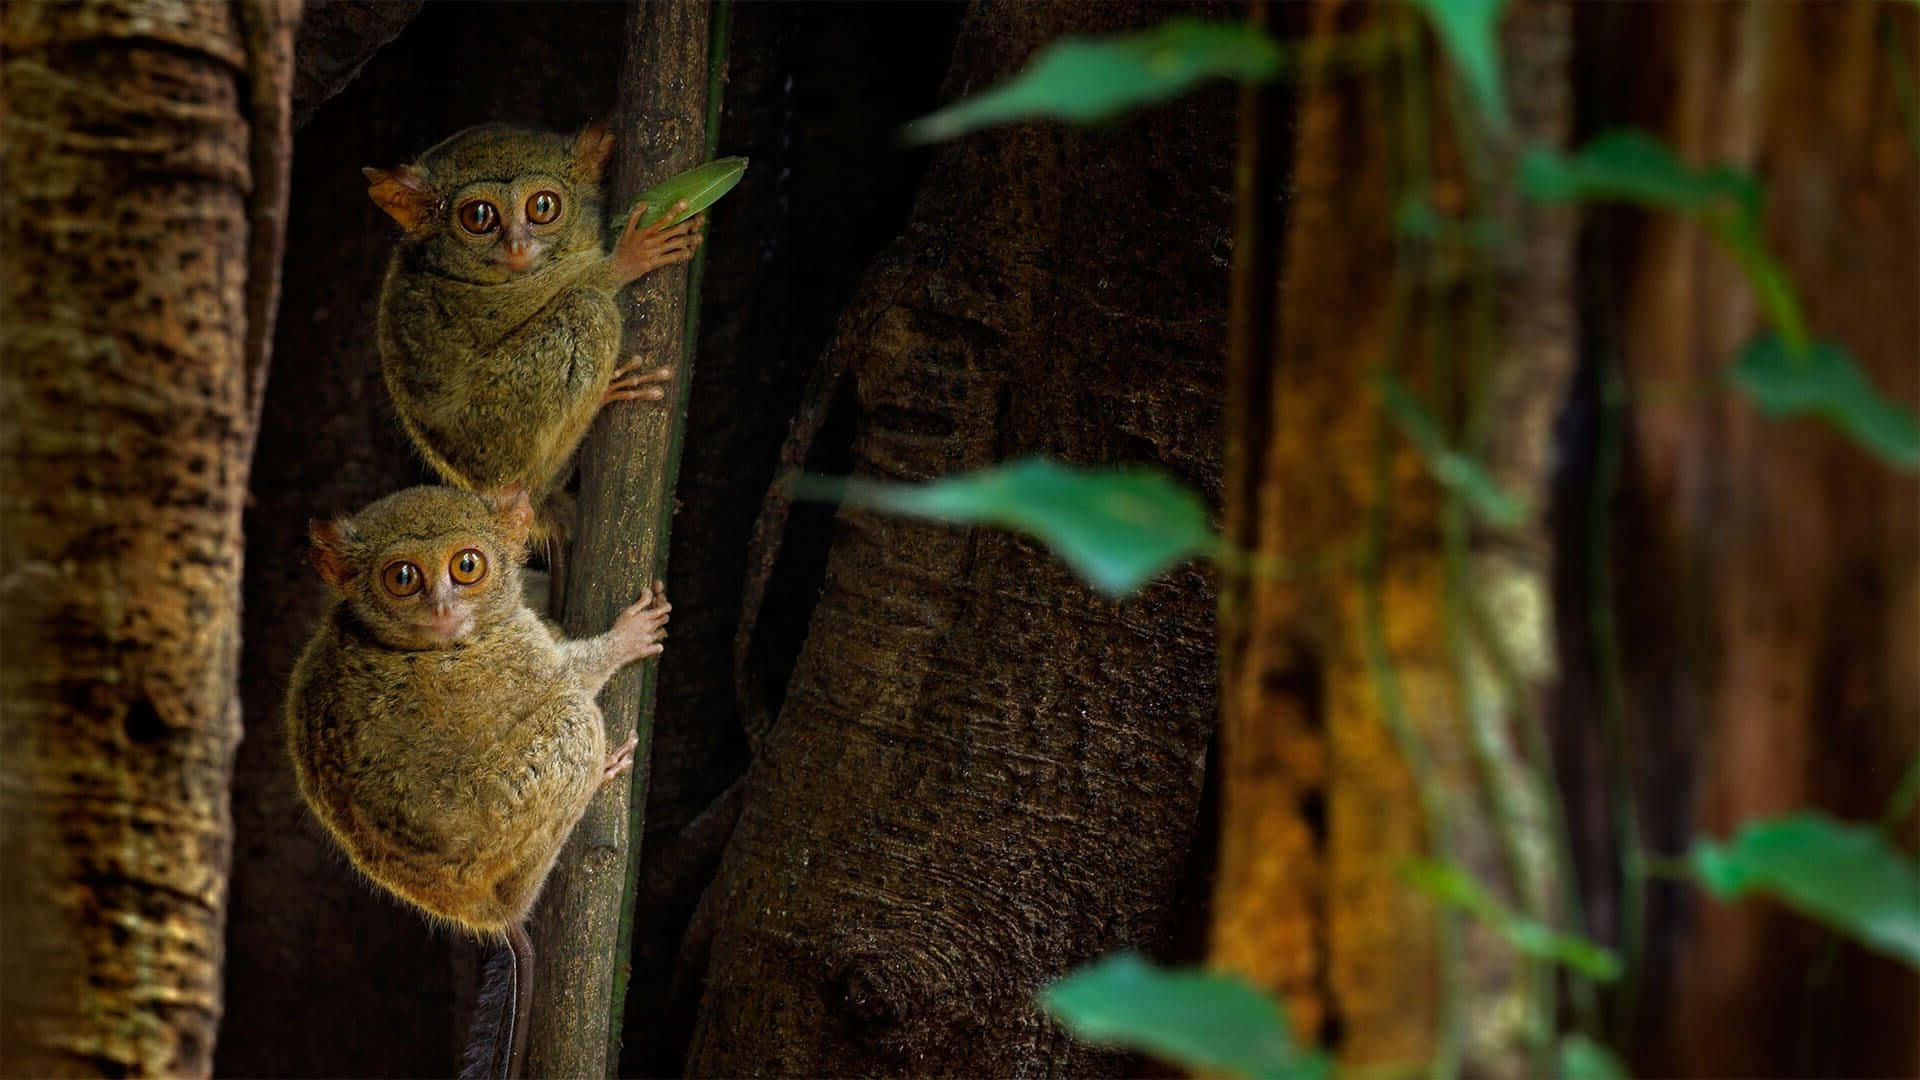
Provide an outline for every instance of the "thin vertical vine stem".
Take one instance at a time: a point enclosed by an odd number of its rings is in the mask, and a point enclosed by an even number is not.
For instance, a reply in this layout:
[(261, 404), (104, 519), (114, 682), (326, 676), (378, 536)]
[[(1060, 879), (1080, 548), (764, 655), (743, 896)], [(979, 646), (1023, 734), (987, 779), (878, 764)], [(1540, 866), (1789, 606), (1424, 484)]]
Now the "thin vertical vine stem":
[[(1365, 547), (1362, 558), (1363, 630), (1367, 668), (1387, 727), (1408, 767), (1434, 852), (1447, 860), (1454, 859), (1452, 825), (1426, 747), (1404, 704), (1385, 631), (1384, 601), (1388, 535), (1391, 518), (1392, 462), (1395, 433), (1391, 416), (1382, 408), (1375, 435), (1373, 471), (1374, 494), (1368, 508)], [(1437, 1080), (1453, 1080), (1462, 1071), (1466, 1036), (1463, 915), (1448, 909), (1437, 910), (1436, 948), (1441, 984), (1439, 1030), (1429, 1074)], [(1391, 373), (1410, 324), (1416, 282), (1397, 243), (1380, 370)], [(1410, 108), (1399, 109), (1401, 154), (1388, 156), (1391, 191), (1417, 190), (1427, 174), (1426, 131)], [(1412, 95), (1422, 75), (1418, 23), (1403, 9), (1393, 16), (1394, 54), (1401, 61), (1386, 68), (1398, 78), (1403, 102)]]

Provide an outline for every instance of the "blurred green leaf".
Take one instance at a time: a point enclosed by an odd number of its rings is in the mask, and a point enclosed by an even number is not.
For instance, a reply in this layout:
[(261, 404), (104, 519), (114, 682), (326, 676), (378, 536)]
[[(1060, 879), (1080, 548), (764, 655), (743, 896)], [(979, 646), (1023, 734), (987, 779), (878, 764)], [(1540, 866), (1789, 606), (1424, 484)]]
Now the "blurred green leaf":
[(1660, 139), (1639, 130), (1617, 129), (1602, 133), (1573, 155), (1564, 157), (1542, 147), (1530, 148), (1522, 158), (1521, 187), (1533, 198), (1545, 201), (1582, 200), (1625, 202), (1678, 212), (1694, 218), (1737, 261), (1772, 325), (1797, 352), (1807, 345), (1809, 337), (1796, 295), (1785, 269), (1767, 252), (1762, 233), (1763, 187), (1753, 176), (1728, 168), (1694, 169), (1681, 162)]
[(1280, 47), (1262, 31), (1248, 24), (1212, 22), (1181, 16), (1148, 31), (1100, 38), (1064, 38), (1043, 49), (1019, 76), (1002, 85), (916, 120), (905, 129), (908, 142), (926, 143), (948, 139), (976, 129), (1034, 117), (1049, 117), (1080, 124), (1099, 122), (1136, 106), (1165, 101), (1210, 78), (1258, 81), (1274, 77), (1281, 65)]
[(1259, 1080), (1320, 1080), (1331, 1073), (1325, 1058), (1296, 1044), (1281, 1005), (1238, 978), (1193, 972), (1158, 970), (1134, 953), (1109, 956), (1044, 988), (1038, 998), (1042, 1008), (1077, 1037), (1090, 1043), (1135, 1049), (1184, 1067), (1228, 1071)]
[(1479, 461), (1449, 448), (1441, 431), (1410, 392), (1389, 373), (1380, 377), (1384, 403), (1403, 432), (1427, 460), (1430, 471), (1442, 485), (1459, 493), (1473, 511), (1492, 524), (1512, 527), (1525, 520), (1527, 505), (1498, 486)]
[(1022, 531), (1045, 542), (1083, 577), (1110, 596), (1125, 595), (1178, 561), (1219, 548), (1201, 497), (1161, 471), (1143, 468), (1076, 468), (1045, 459), (1031, 459), (920, 485), (885, 484), (854, 478), (799, 477), (795, 491), (803, 498), (834, 499), (899, 514), (959, 523), (985, 523)]
[(1728, 374), (1733, 383), (1752, 397), (1759, 408), (1769, 416), (1784, 417), (1811, 414), (1827, 420), (1865, 450), (1890, 463), (1909, 469), (1920, 468), (1920, 426), (1910, 411), (1879, 393), (1842, 345), (1815, 341), (1797, 355), (1780, 336), (1769, 334), (1750, 343)]
[(1728, 168), (1696, 170), (1679, 161), (1662, 141), (1644, 131), (1617, 129), (1601, 133), (1572, 155), (1565, 157), (1541, 146), (1528, 149), (1521, 165), (1521, 186), (1526, 193), (1540, 201), (1592, 200), (1625, 202), (1699, 215), (1725, 207), (1744, 223), (1738, 229), (1753, 240), (1763, 194), (1760, 184), (1748, 175)]
[[(637, 195), (633, 205), (645, 204), (649, 207), (638, 223), (641, 228), (650, 226), (664, 217), (674, 204), (683, 198), (688, 201), (689, 207), (668, 224), (677, 224), (707, 209), (738, 184), (748, 166), (748, 158), (738, 156), (719, 158), (674, 176)], [(617, 224), (624, 227), (624, 216)]]
[(1413, 5), (1425, 14), (1442, 46), (1466, 83), (1490, 125), (1496, 129), (1505, 129), (1509, 122), (1502, 87), (1498, 39), (1498, 23), (1506, 0), (1412, 0)]
[(1555, 962), (1602, 982), (1618, 978), (1622, 965), (1613, 951), (1576, 936), (1560, 932), (1524, 916), (1514, 913), (1486, 890), (1468, 871), (1454, 863), (1419, 858), (1404, 865), (1403, 872), (1417, 888), (1438, 900), (1462, 909), (1484, 921), (1520, 953)]
[(1920, 756), (1915, 757), (1897, 784), (1882, 813), (1883, 828), (1898, 828), (1914, 810), (1916, 803), (1920, 803)]
[(1811, 812), (1746, 823), (1726, 846), (1697, 839), (1690, 857), (1694, 870), (1714, 896), (1726, 901), (1753, 892), (1762, 892), (1851, 936), (1863, 944), (1920, 969), (1920, 864), (1895, 848), (1878, 828), (1840, 823), (1821, 813)]
[(1561, 1039), (1559, 1046), (1559, 1080), (1628, 1080), (1629, 1075), (1624, 1066), (1609, 1049), (1579, 1033), (1571, 1033)]

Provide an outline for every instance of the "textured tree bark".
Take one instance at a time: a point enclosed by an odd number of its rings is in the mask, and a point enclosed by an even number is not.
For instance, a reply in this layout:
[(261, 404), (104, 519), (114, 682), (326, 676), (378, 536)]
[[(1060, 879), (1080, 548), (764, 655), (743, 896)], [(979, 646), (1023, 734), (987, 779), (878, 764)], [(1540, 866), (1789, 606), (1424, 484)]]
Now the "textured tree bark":
[[(616, 745), (633, 729), (640, 735), (631, 783), (604, 786), (570, 838), (532, 919), (531, 933), (540, 958), (526, 1066), (528, 1075), (596, 1076), (617, 1074), (629, 913), (647, 786), (656, 663), (616, 674), (601, 696), (609, 740)], [(680, 266), (650, 274), (635, 286), (622, 353), (675, 364), (673, 387), (664, 402), (616, 405), (602, 411), (582, 448), (578, 530), (567, 564), (563, 624), (570, 637), (600, 632), (662, 571), (692, 358), (684, 347), (689, 270)], [(639, 191), (700, 163), (705, 147), (708, 87), (709, 8), (699, 0), (649, 0), (632, 5), (620, 82), (613, 208), (627, 208)]]
[[(706, 814), (715, 797), (745, 773), (747, 754), (736, 702), (733, 658), (749, 536), (811, 372), (832, 335), (836, 319), (875, 256), (904, 228), (928, 153), (899, 146), (897, 128), (933, 108), (963, 8), (957, 4), (811, 3), (734, 6), (718, 152), (752, 159), (746, 178), (712, 212), (701, 287), (699, 351), (689, 394), (685, 453), (676, 483), (683, 510), (674, 518), (667, 580), (675, 605), (670, 652), (659, 673), (644, 833), (633, 922), (634, 943), (621, 1062), (623, 1075), (679, 1076), (698, 1003), (699, 987), (675, 977), (690, 917), (715, 870), (734, 818)], [(787, 542), (749, 636), (766, 671), (750, 683), (755, 696), (776, 705), (819, 590), (831, 528), (831, 508), (802, 507), (800, 534)], [(845, 473), (849, 433), (838, 423), (814, 441), (815, 469)]]
[[(1357, 1067), (1426, 1060), (1451, 1048), (1475, 1075), (1534, 1075), (1554, 1014), (1542, 987), (1484, 927), (1458, 927), (1405, 885), (1398, 865), (1425, 850), (1453, 857), (1517, 895), (1517, 906), (1546, 911), (1555, 874), (1542, 858), (1547, 829), (1539, 776), (1514, 739), (1551, 669), (1547, 599), (1551, 549), (1543, 525), (1551, 424), (1572, 365), (1571, 219), (1522, 207), (1509, 181), (1511, 145), (1492, 143), (1493, 168), (1463, 156), (1459, 117), (1442, 109), (1451, 72), (1416, 63), (1414, 26), (1375, 6), (1330, 0), (1315, 8), (1310, 36), (1321, 48), (1348, 34), (1387, 32), (1401, 43), (1382, 65), (1338, 68), (1310, 60), (1292, 155), (1283, 270), (1277, 269), (1280, 151), (1259, 145), (1281, 137), (1270, 96), (1250, 91), (1246, 103), (1229, 416), (1228, 537), (1255, 556), (1253, 573), (1228, 579), (1223, 600), (1222, 834), (1212, 958), (1284, 996), (1298, 1031)], [(1522, 138), (1561, 143), (1570, 124), (1568, 6), (1544, 0), (1513, 5), (1503, 25), (1516, 130)], [(1449, 443), (1485, 462), (1500, 484), (1535, 509), (1521, 527), (1471, 526), (1434, 484), (1427, 464), (1387, 417), (1374, 373), (1384, 369), (1409, 388), (1449, 432)], [(1409, 193), (1447, 212), (1498, 220), (1512, 238), (1482, 278), (1455, 247), (1396, 239), (1395, 209)], [(1399, 134), (1410, 128), (1431, 137), (1432, 172), (1418, 173)], [(1494, 646), (1476, 637), (1474, 608), (1493, 606)], [(1486, 804), (1487, 777), (1504, 801)]]
[(425, 0), (306, 0), (299, 29), (293, 97), (294, 127), (303, 127), (317, 109), (354, 79), (373, 54), (392, 41), (418, 13)]
[[(1854, 819), (1877, 819), (1902, 770), (1920, 748), (1920, 482), (1873, 459), (1820, 423), (1762, 418), (1723, 378), (1739, 349), (1761, 329), (1751, 290), (1700, 230), (1659, 216), (1619, 213), (1595, 221), (1622, 254), (1603, 270), (1616, 306), (1602, 311), (1630, 392), (1625, 455), (1614, 535), (1629, 727), (1649, 847), (1676, 854), (1700, 832), (1722, 835), (1749, 818), (1814, 805)], [(1582, 11), (1596, 125), (1633, 123), (1661, 133), (1691, 163), (1753, 169), (1768, 184), (1767, 240), (1795, 279), (1814, 335), (1846, 345), (1879, 386), (1912, 409), (1920, 397), (1914, 342), (1920, 341), (1920, 169), (1901, 95), (1920, 49), (1920, 18), (1910, 9), (1853, 3), (1681, 5), (1638, 13)], [(1911, 1075), (1920, 1071), (1920, 980), (1894, 963), (1848, 947), (1826, 961), (1827, 940), (1815, 926), (1763, 902), (1724, 906), (1668, 885), (1653, 890), (1650, 990), (1641, 1000), (1636, 1071), (1646, 1075)]]
[[(1202, 571), (1182, 568), (1123, 604), (1097, 599), (1036, 544), (1002, 532), (962, 530), (847, 511), (840, 515), (826, 583), (779, 716), (749, 773), (745, 807), (709, 897), (714, 933), (688, 1069), (692, 1075), (1074, 1075), (1115, 1071), (1125, 1060), (1080, 1047), (1033, 1011), (1032, 991), (1069, 968), (1115, 948), (1160, 945), (1193, 835), (1214, 708), (1210, 589)], [(917, 481), (1039, 451), (1082, 462), (1156, 462), (1217, 496), (1221, 330), (1224, 309), (1230, 90), (1221, 87), (1097, 132), (1028, 124), (969, 137), (937, 151), (905, 238), (869, 273), (823, 363), (846, 373), (857, 418), (854, 469), (868, 476)], [(947, 97), (1004, 79), (1043, 44), (1067, 32), (1097, 33), (1147, 25), (1175, 9), (1110, 4), (1034, 5), (1012, 0), (974, 5), (957, 40)]]
[(220, 968), (231, 841), (228, 792), (241, 717), (236, 692), (242, 513), (274, 309), (286, 181), (294, 4), (263, 1), (187, 8), (136, 3), (8, 4), (0, 28), (6, 90), (0, 206), (0, 413), (7, 417), (0, 450), (7, 481), (0, 507), (0, 623), (6, 631), (0, 733), (0, 1072), (9, 1075), (207, 1075), (221, 1006)]

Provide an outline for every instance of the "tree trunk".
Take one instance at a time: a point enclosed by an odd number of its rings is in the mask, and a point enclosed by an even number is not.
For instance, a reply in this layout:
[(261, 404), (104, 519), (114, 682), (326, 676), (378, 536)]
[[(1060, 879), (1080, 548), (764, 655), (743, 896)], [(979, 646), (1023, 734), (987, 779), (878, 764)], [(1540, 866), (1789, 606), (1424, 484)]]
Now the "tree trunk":
[(304, 127), (317, 109), (354, 79), (373, 54), (391, 42), (419, 12), (424, 0), (306, 0), (299, 29), (293, 97), (293, 117), (295, 128)]
[[(531, 932), (539, 958), (526, 1067), (530, 1075), (617, 1076), (634, 879), (650, 764), (655, 663), (628, 668), (612, 677), (600, 697), (610, 745), (619, 745), (631, 730), (639, 734), (630, 783), (603, 786), (567, 843), (532, 918)], [(650, 274), (635, 286), (622, 346), (623, 356), (652, 358), (675, 365), (672, 388), (664, 402), (619, 405), (603, 410), (582, 446), (578, 533), (566, 563), (563, 625), (572, 638), (602, 632), (662, 571), (693, 357), (687, 342), (689, 269), (681, 266)], [(620, 83), (618, 150), (611, 207), (627, 208), (642, 190), (699, 164), (705, 157), (708, 89), (709, 9), (704, 0), (640, 0), (632, 6)]]
[(1, 27), (6, 85), (0, 223), (0, 408), (6, 493), (0, 504), (0, 623), (7, 633), (0, 728), (0, 956), (0, 1072), (9, 1075), (207, 1075), (221, 1006), (220, 969), (232, 832), (227, 800), (237, 739), (241, 520), (276, 294), (284, 202), (294, 6), (272, 1), (157, 11), (136, 3), (8, 4)]
[[(1538, 1075), (1555, 1018), (1552, 972), (1526, 969), (1486, 928), (1441, 915), (1400, 876), (1401, 863), (1424, 852), (1455, 859), (1513, 896), (1513, 906), (1550, 918), (1557, 871), (1546, 858), (1553, 823), (1541, 784), (1545, 739), (1525, 741), (1551, 662), (1547, 600), (1551, 549), (1543, 523), (1552, 420), (1572, 365), (1571, 219), (1523, 208), (1510, 182), (1512, 146), (1493, 139), (1477, 159), (1460, 124), (1469, 112), (1444, 108), (1453, 73), (1441, 67), (1410, 13), (1330, 0), (1315, 8), (1310, 39), (1319, 50), (1353, 34), (1384, 34), (1395, 44), (1381, 64), (1335, 67), (1311, 53), (1298, 120), (1282, 267), (1269, 248), (1278, 241), (1280, 161), (1272, 95), (1248, 92), (1231, 375), (1227, 528), (1230, 541), (1255, 554), (1253, 573), (1229, 579), (1223, 605), (1222, 843), (1212, 957), (1285, 997), (1298, 1032), (1358, 1067), (1439, 1059), (1481, 1075)], [(1540, 0), (1513, 5), (1503, 25), (1518, 136), (1556, 145), (1570, 126), (1568, 6)], [(1523, 525), (1501, 528), (1471, 523), (1387, 410), (1376, 377), (1383, 370), (1425, 404), (1453, 446), (1485, 463), (1496, 482), (1534, 509)], [(1461, 243), (1412, 241), (1396, 229), (1396, 210), (1410, 197), (1447, 214), (1497, 221), (1514, 240), (1484, 265)]]
[[(708, 899), (713, 936), (688, 1070), (694, 1075), (1079, 1074), (1116, 1070), (1123, 1059), (1087, 1051), (1034, 1013), (1030, 996), (1040, 984), (1108, 950), (1160, 944), (1194, 833), (1214, 707), (1210, 588), (1202, 571), (1182, 568), (1123, 604), (1097, 598), (1036, 544), (999, 531), (959, 529), (842, 511), (826, 581), (777, 722), (759, 744), (740, 820)], [(855, 472), (916, 481), (1041, 451), (1078, 462), (1155, 462), (1218, 495), (1220, 329), (1224, 310), (1230, 90), (1218, 87), (1102, 131), (1073, 131), (1036, 123), (969, 137), (937, 151), (905, 238), (868, 275), (826, 357), (857, 406)], [(971, 10), (956, 46), (948, 97), (1001, 80), (1058, 35), (1139, 28), (1173, 11), (1112, 4), (1038, 5), (987, 0)]]
[[(1677, 854), (1700, 832), (1723, 835), (1750, 818), (1815, 805), (1852, 819), (1876, 819), (1920, 741), (1920, 485), (1815, 422), (1767, 420), (1723, 378), (1739, 349), (1761, 330), (1751, 289), (1702, 231), (1666, 217), (1618, 212), (1594, 222), (1619, 256), (1600, 270), (1611, 306), (1598, 308), (1631, 394), (1615, 541), (1628, 723), (1648, 847)], [(1920, 176), (1909, 113), (1920, 16), (1895, 6), (1853, 2), (1817, 4), (1715, 4), (1582, 12), (1596, 125), (1635, 124), (1661, 133), (1689, 163), (1753, 169), (1768, 185), (1766, 239), (1796, 282), (1813, 334), (1846, 345), (1879, 387), (1912, 408), (1919, 399)], [(1920, 981), (1892, 961), (1834, 943), (1814, 925), (1763, 901), (1724, 906), (1670, 884), (1653, 890), (1649, 993), (1640, 1002), (1638, 1068), (1649, 1075), (1911, 1075), (1920, 1071)]]
[[(689, 920), (715, 869), (733, 820), (708, 808), (746, 770), (746, 742), (737, 709), (734, 651), (750, 534), (809, 378), (860, 275), (904, 227), (928, 152), (906, 150), (896, 140), (899, 126), (933, 108), (962, 10), (958, 4), (739, 3), (733, 10), (718, 153), (746, 155), (752, 163), (739, 188), (714, 207), (704, 252), (698, 357), (687, 402), (686, 449), (677, 483), (683, 505), (673, 522), (667, 579), (675, 606), (669, 650), (659, 667), (651, 761), (633, 925), (634, 941), (621, 1064), (625, 1076), (680, 1076), (700, 990), (675, 977)], [(784, 544), (753, 627), (755, 711), (776, 707), (819, 588), (832, 527), (829, 507), (803, 508), (803, 529)], [(837, 420), (813, 442), (817, 469), (845, 473), (849, 432)]]

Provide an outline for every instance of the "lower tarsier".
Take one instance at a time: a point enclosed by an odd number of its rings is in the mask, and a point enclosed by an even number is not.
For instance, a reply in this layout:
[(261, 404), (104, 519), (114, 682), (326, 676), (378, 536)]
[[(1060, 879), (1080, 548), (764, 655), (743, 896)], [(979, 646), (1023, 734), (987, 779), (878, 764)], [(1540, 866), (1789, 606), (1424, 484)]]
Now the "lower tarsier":
[(489, 965), (463, 1076), (519, 1075), (532, 999), (533, 950), (524, 923), (564, 842), (603, 783), (631, 769), (637, 737), (610, 748), (595, 695), (626, 663), (661, 654), (670, 607), (658, 582), (597, 637), (567, 640), (524, 602), (519, 577), (534, 512), (523, 490), (490, 497), (442, 487), (419, 487), (382, 498), (354, 516), (314, 526), (314, 563), (339, 598), (295, 666), (285, 714), (290, 749), (301, 793), (359, 870), (430, 916), (508, 944)]

